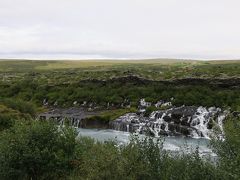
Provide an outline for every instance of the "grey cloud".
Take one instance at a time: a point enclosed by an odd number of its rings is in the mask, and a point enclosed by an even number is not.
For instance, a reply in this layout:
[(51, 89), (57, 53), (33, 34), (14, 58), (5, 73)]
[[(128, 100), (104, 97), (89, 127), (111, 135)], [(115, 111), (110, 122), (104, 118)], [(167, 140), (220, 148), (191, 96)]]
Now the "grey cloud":
[(153, 58), (158, 57), (163, 58), (167, 57), (171, 58), (224, 59), (228, 58), (230, 59), (240, 57), (240, 26), (238, 22), (240, 15), (239, 7), (240, 1), (236, 0), (203, 0), (199, 1), (187, 0), (120, 0), (67, 0), (43, 0), (39, 1), (25, 0), (0, 0), (0, 58), (20, 56), (30, 57), (58, 57), (65, 56), (71, 58), (81, 57), (120, 58)]

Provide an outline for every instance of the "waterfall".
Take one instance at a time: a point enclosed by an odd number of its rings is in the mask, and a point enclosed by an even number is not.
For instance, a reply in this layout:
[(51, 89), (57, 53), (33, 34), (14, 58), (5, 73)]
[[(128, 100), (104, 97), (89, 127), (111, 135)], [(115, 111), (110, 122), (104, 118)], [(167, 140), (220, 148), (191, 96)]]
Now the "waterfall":
[(112, 122), (112, 128), (116, 130), (125, 131), (129, 132), (146, 133), (150, 131), (155, 136), (164, 135), (168, 135), (172, 136), (181, 135), (187, 136), (195, 138), (203, 138), (210, 139), (213, 134), (214, 136), (214, 127), (218, 127), (220, 129), (220, 133), (223, 134), (223, 122), (226, 116), (226, 112), (223, 112), (220, 108), (210, 107), (212, 108), (189, 106), (182, 106), (180, 107), (174, 107), (164, 110), (155, 111), (150, 114), (149, 117), (144, 117), (135, 113), (128, 113), (118, 118)]
[(77, 123), (77, 128), (80, 127), (80, 120), (78, 118)]
[(127, 129), (127, 132), (129, 132), (129, 124), (126, 125)]
[[(199, 137), (204, 136), (202, 137), (209, 138), (209, 131), (207, 127), (207, 123), (208, 125), (210, 118), (209, 120), (208, 116), (210, 112), (208, 112), (206, 108), (200, 107), (199, 107), (196, 112), (191, 123), (191, 127), (195, 127), (193, 128), (197, 129), (197, 133)], [(196, 137), (196, 133), (194, 133), (193, 136)]]
[(191, 123), (192, 127), (194, 127), (197, 131), (192, 133), (193, 137), (200, 137), (202, 136), (206, 138), (210, 139), (210, 135), (211, 137), (214, 133), (213, 130), (208, 128), (210, 121), (214, 121), (213, 118), (213, 117), (217, 115), (217, 117), (215, 121), (215, 126), (217, 126), (220, 130), (220, 134), (222, 134), (224, 133), (223, 128), (223, 120), (225, 119), (227, 112), (221, 112), (223, 111), (219, 108), (216, 108), (212, 107), (208, 109), (207, 109), (203, 107), (199, 107), (197, 110), (196, 115), (195, 113), (194, 118)]
[(60, 124), (59, 122), (60, 126), (64, 126), (64, 119), (62, 117), (60, 120)]

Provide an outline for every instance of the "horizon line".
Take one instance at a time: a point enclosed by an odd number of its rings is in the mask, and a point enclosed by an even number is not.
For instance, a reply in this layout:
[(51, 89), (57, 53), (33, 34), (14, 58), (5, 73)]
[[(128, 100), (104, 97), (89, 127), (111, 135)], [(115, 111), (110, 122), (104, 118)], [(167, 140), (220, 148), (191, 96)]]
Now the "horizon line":
[(154, 61), (161, 60), (167, 60), (172, 61), (170, 60), (185, 61), (240, 61), (240, 58), (232, 59), (203, 59), (197, 58), (199, 59), (191, 58), (0, 58), (0, 61), (14, 61), (18, 60), (29, 61), (150, 61), (150, 60)]

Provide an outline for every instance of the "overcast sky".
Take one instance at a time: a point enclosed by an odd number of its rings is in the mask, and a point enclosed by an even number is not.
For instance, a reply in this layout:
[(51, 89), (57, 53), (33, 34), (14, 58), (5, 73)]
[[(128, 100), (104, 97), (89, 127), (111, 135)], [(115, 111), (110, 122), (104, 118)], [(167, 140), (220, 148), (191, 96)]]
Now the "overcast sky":
[(167, 58), (200, 59), (240, 59), (240, 0), (0, 0), (0, 58), (41, 58), (45, 59), (56, 58), (67, 58), (71, 59), (92, 58)]

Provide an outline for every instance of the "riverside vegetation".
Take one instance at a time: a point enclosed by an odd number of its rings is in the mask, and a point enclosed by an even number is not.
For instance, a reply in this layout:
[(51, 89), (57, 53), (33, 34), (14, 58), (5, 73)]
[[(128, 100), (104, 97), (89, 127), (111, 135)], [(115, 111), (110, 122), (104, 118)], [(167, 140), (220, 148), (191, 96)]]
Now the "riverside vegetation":
[[(190, 154), (182, 152), (173, 155), (167, 151), (162, 149), (162, 138), (156, 144), (150, 137), (143, 140), (133, 137), (129, 144), (120, 146), (113, 142), (97, 142), (91, 139), (83, 137), (76, 138), (76, 131), (70, 127), (60, 128), (50, 123), (34, 121), (38, 113), (44, 111), (49, 107), (58, 107), (85, 106), (92, 109), (100, 110), (102, 120), (110, 121), (127, 112), (137, 109), (137, 102), (142, 98), (152, 102), (162, 99), (168, 101), (173, 98), (172, 104), (177, 106), (186, 105), (206, 106), (207, 107), (214, 106), (236, 112), (240, 110), (240, 93), (239, 89), (240, 63), (236, 61), (207, 62), (189, 61), (174, 61), (152, 60), (148, 61), (128, 61), (124, 62), (108, 61), (71, 62), (61, 61), (0, 61), (0, 72), (1, 76), (0, 87), (0, 175), (1, 179), (240, 179), (239, 160), (240, 143), (239, 118), (229, 116), (224, 125), (225, 133), (225, 140), (216, 139), (212, 140), (212, 147), (217, 156), (217, 160), (213, 162), (207, 159), (202, 159), (197, 151)], [(153, 111), (155, 107), (149, 107), (147, 114)]]

